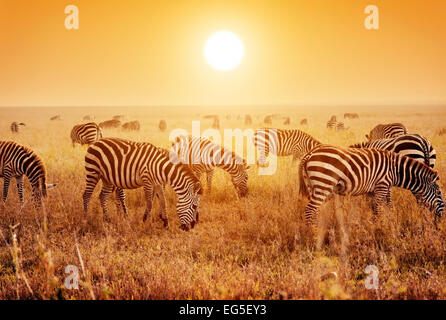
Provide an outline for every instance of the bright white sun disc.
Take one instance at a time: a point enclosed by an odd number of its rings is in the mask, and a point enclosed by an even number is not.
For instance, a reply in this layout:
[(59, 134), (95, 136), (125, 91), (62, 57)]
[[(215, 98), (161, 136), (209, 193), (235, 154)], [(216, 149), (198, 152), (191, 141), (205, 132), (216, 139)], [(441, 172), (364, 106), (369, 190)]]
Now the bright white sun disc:
[(244, 55), (244, 47), (242, 42), (236, 34), (228, 31), (220, 31), (213, 34), (207, 41), (204, 48), (204, 55), (208, 64), (214, 68), (221, 71), (227, 71), (233, 69), (239, 65)]

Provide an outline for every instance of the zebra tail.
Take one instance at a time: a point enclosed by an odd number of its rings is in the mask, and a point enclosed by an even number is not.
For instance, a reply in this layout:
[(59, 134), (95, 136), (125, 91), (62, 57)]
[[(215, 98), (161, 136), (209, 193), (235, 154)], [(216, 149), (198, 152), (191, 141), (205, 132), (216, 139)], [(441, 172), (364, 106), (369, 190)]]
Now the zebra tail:
[(310, 195), (309, 192), (305, 179), (307, 176), (306, 167), (306, 163), (308, 159), (310, 154), (307, 154), (301, 161), (299, 168), (299, 193), (301, 196), (309, 198)]

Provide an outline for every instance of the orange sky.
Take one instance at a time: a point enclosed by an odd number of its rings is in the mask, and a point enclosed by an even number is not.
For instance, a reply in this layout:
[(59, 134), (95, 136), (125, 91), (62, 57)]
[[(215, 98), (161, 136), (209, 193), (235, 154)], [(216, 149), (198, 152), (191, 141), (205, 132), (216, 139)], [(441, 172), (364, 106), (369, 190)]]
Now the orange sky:
[[(0, 0), (0, 106), (119, 105), (193, 105), (282, 104), (369, 104), (446, 103), (446, 0), (340, 0), (212, 1), (172, 0), (154, 1), (130, 0)], [(239, 35), (245, 46), (245, 58), (237, 69), (224, 73), (212, 69), (205, 62), (202, 52), (205, 41), (213, 32), (222, 29), (229, 30)], [(364, 8), (369, 4), (376, 4), (380, 10), (380, 31), (369, 31), (364, 28)], [(80, 30), (69, 31), (64, 28), (64, 7), (70, 4), (78, 5), (80, 13)]]

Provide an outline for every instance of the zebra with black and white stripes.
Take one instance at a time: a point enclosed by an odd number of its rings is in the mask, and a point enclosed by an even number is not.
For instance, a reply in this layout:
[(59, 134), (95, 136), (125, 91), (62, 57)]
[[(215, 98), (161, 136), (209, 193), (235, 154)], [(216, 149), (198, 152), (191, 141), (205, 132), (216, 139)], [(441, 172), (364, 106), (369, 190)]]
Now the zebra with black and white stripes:
[(100, 127), (94, 122), (90, 122), (83, 124), (75, 125), (72, 129), (71, 133), (71, 137), (73, 148), (75, 145), (75, 143), (79, 143), (81, 145), (85, 145), (85, 144), (89, 145), (102, 138), (102, 131)]
[(258, 163), (261, 165), (265, 165), (267, 156), (271, 153), (277, 156), (293, 156), (293, 162), (299, 159), (309, 151), (315, 147), (321, 144), (321, 143), (310, 135), (300, 130), (295, 129), (291, 130), (266, 128), (255, 130), (253, 141), (257, 149), (259, 158)]
[(46, 169), (40, 157), (30, 149), (11, 141), (0, 141), (0, 178), (4, 179), (3, 189), (2, 206), (4, 207), (7, 199), (10, 183), (12, 178), (16, 179), (19, 198), (21, 209), (24, 205), (23, 188), (24, 178), (22, 177), (26, 176), (32, 187), (32, 192), (36, 208), (39, 209), (42, 207), (42, 197), (47, 197), (47, 189), (57, 186), (54, 184), (46, 184)]
[(16, 133), (18, 133), (20, 129), (20, 126), (25, 126), (25, 123), (22, 123), (12, 122), (11, 127), (10, 125), (11, 132)]
[(233, 184), (239, 197), (245, 197), (248, 192), (248, 175), (247, 171), (249, 167), (244, 159), (232, 151), (211, 141), (204, 137), (195, 137), (182, 135), (175, 138), (175, 141), (172, 145), (171, 151), (181, 159), (182, 163), (189, 165), (199, 179), (203, 173), (206, 173), (207, 185), (207, 191), (211, 193), (212, 179), (215, 167), (220, 168), (229, 173)]
[(338, 122), (336, 116), (332, 116), (328, 122), (327, 123), (326, 127), (329, 129), (333, 129), (337, 131), (341, 131), (346, 129), (344, 123), (342, 122)]
[(194, 227), (197, 220), (198, 212), (199, 198), (202, 193), (201, 183), (189, 167), (180, 163), (175, 163), (155, 146), (149, 143), (136, 142), (115, 138), (106, 138), (97, 141), (88, 148), (85, 158), (86, 180), (86, 188), (83, 194), (84, 213), (87, 214), (89, 202), (93, 191), (99, 180), (103, 180), (102, 189), (99, 197), (105, 220), (108, 220), (107, 199), (112, 192), (116, 191), (118, 198), (123, 197), (123, 189), (129, 189), (144, 188), (147, 204), (143, 220), (146, 220), (151, 211), (155, 186), (170, 184), (178, 197), (177, 208), (182, 230), (189, 230)]
[(356, 144), (350, 146), (350, 148), (373, 148), (391, 151), (407, 156), (424, 163), (432, 168), (434, 168), (436, 160), (436, 151), (430, 142), (424, 137), (418, 134), (412, 134), (410, 135), (402, 135), (395, 138), (385, 139), (379, 139), (369, 142), (364, 142)]
[(371, 141), (379, 139), (384, 139), (395, 138), (401, 135), (407, 135), (407, 130), (405, 126), (403, 124), (399, 123), (391, 123), (389, 124), (380, 124), (374, 127), (366, 137), (369, 141)]
[(378, 214), (382, 205), (390, 200), (390, 191), (392, 187), (400, 187), (412, 191), (419, 201), (440, 217), (445, 205), (441, 190), (437, 183), (439, 178), (438, 173), (425, 164), (406, 156), (385, 150), (373, 149), (360, 149), (354, 148), (344, 149), (327, 145), (322, 145), (315, 148), (303, 158), (299, 170), (300, 194), (308, 197), (310, 201), (305, 208), (305, 217), (307, 222), (311, 222), (314, 215), (322, 204), (333, 194), (358, 196), (364, 194), (373, 193), (372, 207), (373, 213)]

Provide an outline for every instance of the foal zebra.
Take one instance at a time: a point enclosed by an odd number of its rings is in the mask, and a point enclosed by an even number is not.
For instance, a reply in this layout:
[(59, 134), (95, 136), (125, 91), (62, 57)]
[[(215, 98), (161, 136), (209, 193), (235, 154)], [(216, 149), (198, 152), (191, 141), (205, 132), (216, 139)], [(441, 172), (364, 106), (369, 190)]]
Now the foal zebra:
[(398, 136), (407, 134), (407, 130), (405, 126), (403, 124), (399, 123), (392, 123), (390, 124), (380, 124), (374, 127), (366, 137), (369, 141), (371, 141), (379, 139), (385, 139), (398, 137)]
[(316, 146), (320, 145), (321, 143), (305, 132), (296, 129), (292, 130), (281, 129), (263, 128), (256, 131), (253, 139), (259, 155), (259, 159), (258, 163), (261, 165), (266, 165), (266, 158), (270, 152), (278, 156), (286, 156), (293, 155), (293, 163), (300, 158)]
[(434, 167), (436, 160), (436, 152), (431, 143), (424, 137), (418, 134), (413, 134), (409, 135), (404, 135), (389, 139), (379, 139), (369, 142), (364, 142), (356, 144), (350, 146), (350, 148), (373, 148), (391, 151), (407, 156), (424, 163), (432, 168)]
[(73, 148), (77, 142), (81, 145), (89, 144), (89, 145), (98, 140), (102, 138), (102, 131), (100, 127), (94, 122), (90, 122), (85, 124), (75, 125), (71, 132), (71, 137)]
[[(85, 158), (86, 180), (86, 188), (83, 194), (84, 213), (87, 214), (89, 202), (93, 191), (99, 180), (103, 180), (102, 189), (99, 197), (105, 220), (108, 220), (107, 200), (109, 195), (115, 190), (119, 200), (124, 198), (123, 189), (135, 189), (143, 186), (147, 203), (143, 221), (147, 218), (151, 210), (155, 186), (170, 184), (178, 197), (177, 208), (182, 230), (188, 230), (193, 228), (197, 220), (198, 212), (199, 197), (202, 193), (201, 183), (192, 171), (185, 165), (172, 162), (165, 154), (152, 144), (136, 142), (115, 138), (105, 138), (94, 143), (89, 147)], [(124, 207), (126, 213), (125, 203), (122, 203)]]
[(207, 183), (207, 191), (211, 192), (212, 179), (215, 167), (221, 168), (231, 175), (231, 179), (239, 197), (245, 197), (248, 192), (248, 175), (247, 171), (249, 167), (244, 159), (238, 155), (222, 146), (216, 144), (206, 138), (187, 136), (182, 135), (177, 137), (172, 145), (171, 151), (180, 158), (183, 163), (190, 166), (199, 179), (203, 173), (206, 173)]
[(23, 176), (26, 176), (31, 184), (33, 196), (36, 208), (40, 209), (42, 205), (42, 197), (47, 197), (47, 189), (57, 186), (55, 184), (47, 185), (46, 182), (46, 171), (43, 163), (39, 156), (30, 149), (26, 147), (10, 141), (0, 141), (0, 178), (4, 178), (2, 205), (5, 206), (8, 194), (10, 183), (12, 178), (16, 178), (17, 186), (21, 209), (24, 205), (23, 192)]
[(10, 127), (11, 131), (11, 132), (16, 133), (20, 132), (19, 131), (19, 126), (26, 126), (24, 125), (26, 124), (22, 123), (13, 122)]
[(348, 195), (356, 196), (373, 192), (372, 209), (375, 214), (379, 213), (381, 205), (390, 199), (390, 189), (394, 186), (410, 190), (425, 205), (438, 216), (440, 217), (445, 205), (442, 193), (437, 183), (439, 178), (438, 173), (425, 164), (406, 156), (385, 150), (371, 149), (345, 149), (321, 144), (305, 156), (300, 165), (299, 172), (300, 193), (310, 199), (305, 209), (305, 215), (307, 222), (311, 222), (314, 215), (322, 204), (333, 194)]

